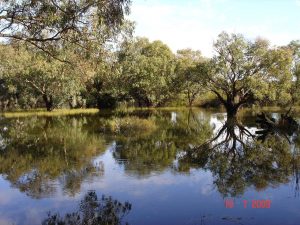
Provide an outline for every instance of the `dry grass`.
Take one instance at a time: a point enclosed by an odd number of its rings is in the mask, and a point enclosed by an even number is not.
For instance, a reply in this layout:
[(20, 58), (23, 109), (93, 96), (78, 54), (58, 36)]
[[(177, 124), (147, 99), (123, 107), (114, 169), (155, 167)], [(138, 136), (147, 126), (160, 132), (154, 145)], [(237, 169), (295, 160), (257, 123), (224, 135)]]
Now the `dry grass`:
[(94, 114), (99, 112), (99, 109), (91, 108), (89, 109), (57, 109), (50, 112), (43, 110), (38, 110), (40, 109), (29, 111), (22, 111), (8, 112), (4, 112), (0, 115), (6, 118), (18, 118), (22, 117), (39, 116), (43, 117), (62, 116), (68, 115), (85, 114)]

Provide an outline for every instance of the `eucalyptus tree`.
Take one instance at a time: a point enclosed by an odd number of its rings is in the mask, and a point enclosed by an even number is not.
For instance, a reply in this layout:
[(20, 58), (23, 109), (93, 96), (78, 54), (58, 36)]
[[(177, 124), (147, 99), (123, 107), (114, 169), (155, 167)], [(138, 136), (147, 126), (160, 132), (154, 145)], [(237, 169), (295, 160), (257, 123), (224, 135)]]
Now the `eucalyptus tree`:
[(193, 103), (198, 96), (200, 94), (206, 91), (204, 87), (204, 77), (203, 70), (200, 69), (199, 65), (203, 63), (207, 60), (202, 55), (200, 51), (194, 51), (191, 49), (183, 49), (177, 51), (176, 57), (177, 61), (176, 72), (177, 76), (176, 82), (179, 86), (179, 90), (181, 90), (187, 98), (189, 107), (190, 105), (191, 107)]
[(293, 77), (292, 88), (290, 89), (290, 93), (292, 97), (291, 102), (292, 107), (295, 104), (299, 103), (300, 97), (300, 41), (298, 40), (296, 41), (291, 41), (289, 45), (287, 47), (292, 51), (293, 55), (293, 60), (292, 71)]
[(98, 63), (94, 71), (94, 75), (86, 82), (86, 88), (83, 95), (87, 97), (87, 105), (88, 107), (109, 108), (114, 108), (116, 105), (119, 97), (116, 92), (117, 87), (116, 82), (117, 77), (117, 73), (115, 69), (115, 63), (109, 62), (107, 58)]
[(76, 48), (76, 45), (70, 45), (76, 60), (72, 60), (72, 64), (81, 69), (82, 77), (85, 87), (81, 93), (81, 97), (86, 99), (88, 107), (111, 108), (115, 107), (118, 100), (122, 100), (125, 95), (122, 87), (124, 83), (122, 79), (122, 75), (119, 70), (118, 53), (121, 43), (132, 38), (134, 29), (134, 22), (127, 20), (125, 20), (117, 33), (110, 36), (110, 41), (108, 41), (100, 35), (94, 40), (84, 42), (88, 45), (89, 51), (81, 51)]
[(208, 88), (214, 93), (225, 107), (229, 116), (235, 116), (241, 106), (247, 104), (251, 104), (257, 100), (261, 100), (267, 97), (271, 100), (280, 100), (284, 101), (291, 96), (287, 93), (292, 77), (291, 70), (292, 56), (291, 51), (285, 48), (271, 48), (267, 40), (257, 39), (254, 42), (248, 41), (241, 35), (235, 34), (228, 34), (224, 32), (219, 35), (217, 40), (214, 44), (214, 49), (216, 53), (211, 62), (210, 68), (210, 72), (207, 77)]
[(175, 68), (175, 57), (169, 47), (160, 41), (155, 41), (151, 42), (146, 38), (138, 38), (126, 41), (121, 46), (119, 53), (120, 72), (122, 75), (123, 86), (128, 94), (135, 102), (139, 106), (159, 106), (163, 105), (173, 97), (171, 91), (170, 92), (175, 76), (174, 70)]
[(1, 46), (2, 50), (0, 54), (3, 60), (0, 63), (2, 72), (1, 76), (8, 81), (3, 87), (13, 89), (17, 99), (24, 94), (30, 93), (30, 96), (34, 97), (38, 100), (43, 101), (47, 110), (50, 111), (66, 102), (68, 99), (82, 87), (80, 71), (72, 66), (71, 64), (66, 64), (54, 59), (43, 52), (35, 51), (35, 49), (21, 45), (13, 46), (12, 45)]

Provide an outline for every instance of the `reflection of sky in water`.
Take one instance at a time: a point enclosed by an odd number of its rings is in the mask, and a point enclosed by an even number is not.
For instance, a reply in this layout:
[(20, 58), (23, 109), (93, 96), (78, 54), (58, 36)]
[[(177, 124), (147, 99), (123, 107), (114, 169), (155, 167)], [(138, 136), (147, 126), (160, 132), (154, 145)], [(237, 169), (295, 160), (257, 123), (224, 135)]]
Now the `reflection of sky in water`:
[[(226, 113), (215, 113), (217, 114), (213, 114), (210, 118), (210, 124), (213, 128), (213, 134), (217, 136), (226, 123)], [(216, 144), (226, 139), (227, 133), (228, 132), (221, 132), (219, 137), (215, 139), (212, 143)], [(253, 127), (245, 126), (243, 127), (253, 135), (255, 135), (255, 133), (258, 129), (257, 127)], [(239, 136), (241, 131), (237, 125), (236, 127), (235, 125), (234, 130), (235, 135)], [(241, 140), (246, 142), (250, 136), (244, 135), (243, 134)], [(240, 142), (237, 142), (236, 144), (237, 149), (241, 149), (242, 145)], [(229, 145), (227, 146), (232, 146), (232, 139), (229, 143), (228, 141)]]
[[(242, 198), (235, 199), (235, 209), (225, 209), (223, 199), (213, 187), (213, 180), (210, 172), (201, 170), (191, 170), (190, 175), (182, 174), (174, 174), (169, 169), (159, 174), (154, 173), (144, 178), (138, 178), (124, 173), (122, 165), (117, 164), (111, 153), (111, 145), (104, 154), (96, 158), (95, 162), (104, 162), (105, 175), (96, 179), (91, 183), (83, 183), (80, 193), (71, 198), (63, 195), (62, 191), (58, 191), (53, 197), (36, 200), (30, 198), (21, 193), (16, 189), (9, 188), (9, 183), (1, 178), (0, 183), (0, 224), (10, 224), (12, 218), (14, 223), (21, 224), (39, 224), (43, 217), (44, 219), (47, 211), (70, 212), (79, 201), (83, 194), (92, 189), (96, 190), (98, 194), (110, 195), (122, 202), (127, 200), (131, 202), (133, 206), (132, 210), (126, 218), (129, 223), (136, 224), (171, 224), (200, 224), (201, 220), (207, 222), (204, 224), (235, 224), (236, 220), (242, 224), (265, 224), (266, 220), (270, 224), (293, 224), (300, 219), (300, 199), (294, 197), (294, 189), (292, 184), (282, 185), (276, 188), (269, 188), (261, 192), (257, 192), (253, 190), (249, 190), (245, 192)], [(242, 200), (245, 199), (250, 201), (254, 199), (268, 199), (272, 200), (272, 204), (271, 209), (259, 209), (243, 208)], [(201, 215), (206, 217), (201, 219)]]
[[(0, 224), (4, 225), (13, 223), (20, 224), (39, 224), (47, 215), (48, 211), (64, 213), (73, 211), (85, 193), (89, 190), (96, 190), (99, 196), (103, 194), (111, 196), (121, 202), (129, 201), (132, 205), (132, 210), (125, 219), (130, 224), (185, 224), (189, 225), (198, 224), (271, 224), (277, 225), (285, 224), (295, 225), (300, 221), (300, 198), (295, 195), (294, 180), (287, 184), (282, 184), (277, 187), (271, 187), (259, 192), (249, 187), (241, 198), (235, 198), (235, 209), (225, 209), (223, 196), (215, 189), (213, 175), (209, 170), (197, 169), (191, 169), (190, 173), (176, 173), (170, 168), (160, 171), (153, 171), (145, 176), (138, 176), (125, 169), (123, 164), (118, 162), (112, 155), (116, 147), (116, 141), (108, 144), (105, 153), (93, 159), (94, 164), (104, 163), (104, 175), (83, 181), (80, 193), (72, 197), (66, 195), (60, 187), (59, 182), (53, 181), (57, 189), (54, 196), (38, 199), (32, 199), (17, 189), (11, 187), (9, 182), (1, 178), (0, 183)], [(270, 209), (252, 209), (250, 201), (255, 199), (270, 199), (272, 204)], [(218, 119), (223, 114), (216, 114), (211, 117), (210, 124), (214, 126), (214, 133), (224, 124), (225, 119)], [(172, 113), (171, 120), (175, 124), (179, 116)], [(243, 208), (243, 200), (249, 201), (247, 210)], [(256, 128), (250, 126), (249, 130), (254, 133)]]

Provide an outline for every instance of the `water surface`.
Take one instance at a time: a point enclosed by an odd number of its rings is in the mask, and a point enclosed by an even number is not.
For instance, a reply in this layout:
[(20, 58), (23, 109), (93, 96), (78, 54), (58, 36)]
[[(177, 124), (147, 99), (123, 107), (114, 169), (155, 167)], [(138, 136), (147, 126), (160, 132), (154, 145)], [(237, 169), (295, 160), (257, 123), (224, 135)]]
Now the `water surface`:
[[(237, 122), (227, 122), (225, 113), (197, 110), (172, 109), (174, 110), (141, 110), (85, 116), (39, 117), (0, 119), (0, 224), (54, 224), (58, 222), (85, 224), (184, 224), (188, 225), (203, 224), (300, 224), (300, 201), (298, 184), (300, 160), (299, 154), (300, 140), (295, 132), (266, 132), (259, 138), (255, 133), (258, 129), (254, 113), (243, 113)], [(271, 207), (263, 209), (251, 207), (251, 200), (271, 200)], [(234, 208), (225, 208), (225, 200), (233, 200)], [(248, 201), (247, 209), (243, 207), (243, 199)]]

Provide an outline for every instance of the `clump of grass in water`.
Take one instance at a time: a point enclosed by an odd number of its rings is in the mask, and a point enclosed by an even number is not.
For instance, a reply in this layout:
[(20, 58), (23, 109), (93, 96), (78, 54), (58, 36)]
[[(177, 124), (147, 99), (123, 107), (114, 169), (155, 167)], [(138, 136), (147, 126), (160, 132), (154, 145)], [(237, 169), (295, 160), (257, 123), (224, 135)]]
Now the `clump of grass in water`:
[(22, 117), (39, 116), (49, 117), (56, 116), (72, 115), (81, 114), (94, 114), (99, 112), (99, 109), (91, 108), (89, 109), (57, 109), (50, 112), (43, 110), (45, 111), (37, 110), (29, 111), (25, 111), (7, 112), (1, 113), (1, 116), (8, 118)]
[(126, 135), (134, 133), (145, 132), (149, 132), (155, 130), (157, 127), (154, 121), (150, 119), (143, 119), (136, 117), (127, 117), (123, 118), (114, 118), (110, 120), (108, 120), (104, 126), (104, 129), (116, 134), (122, 134)]

